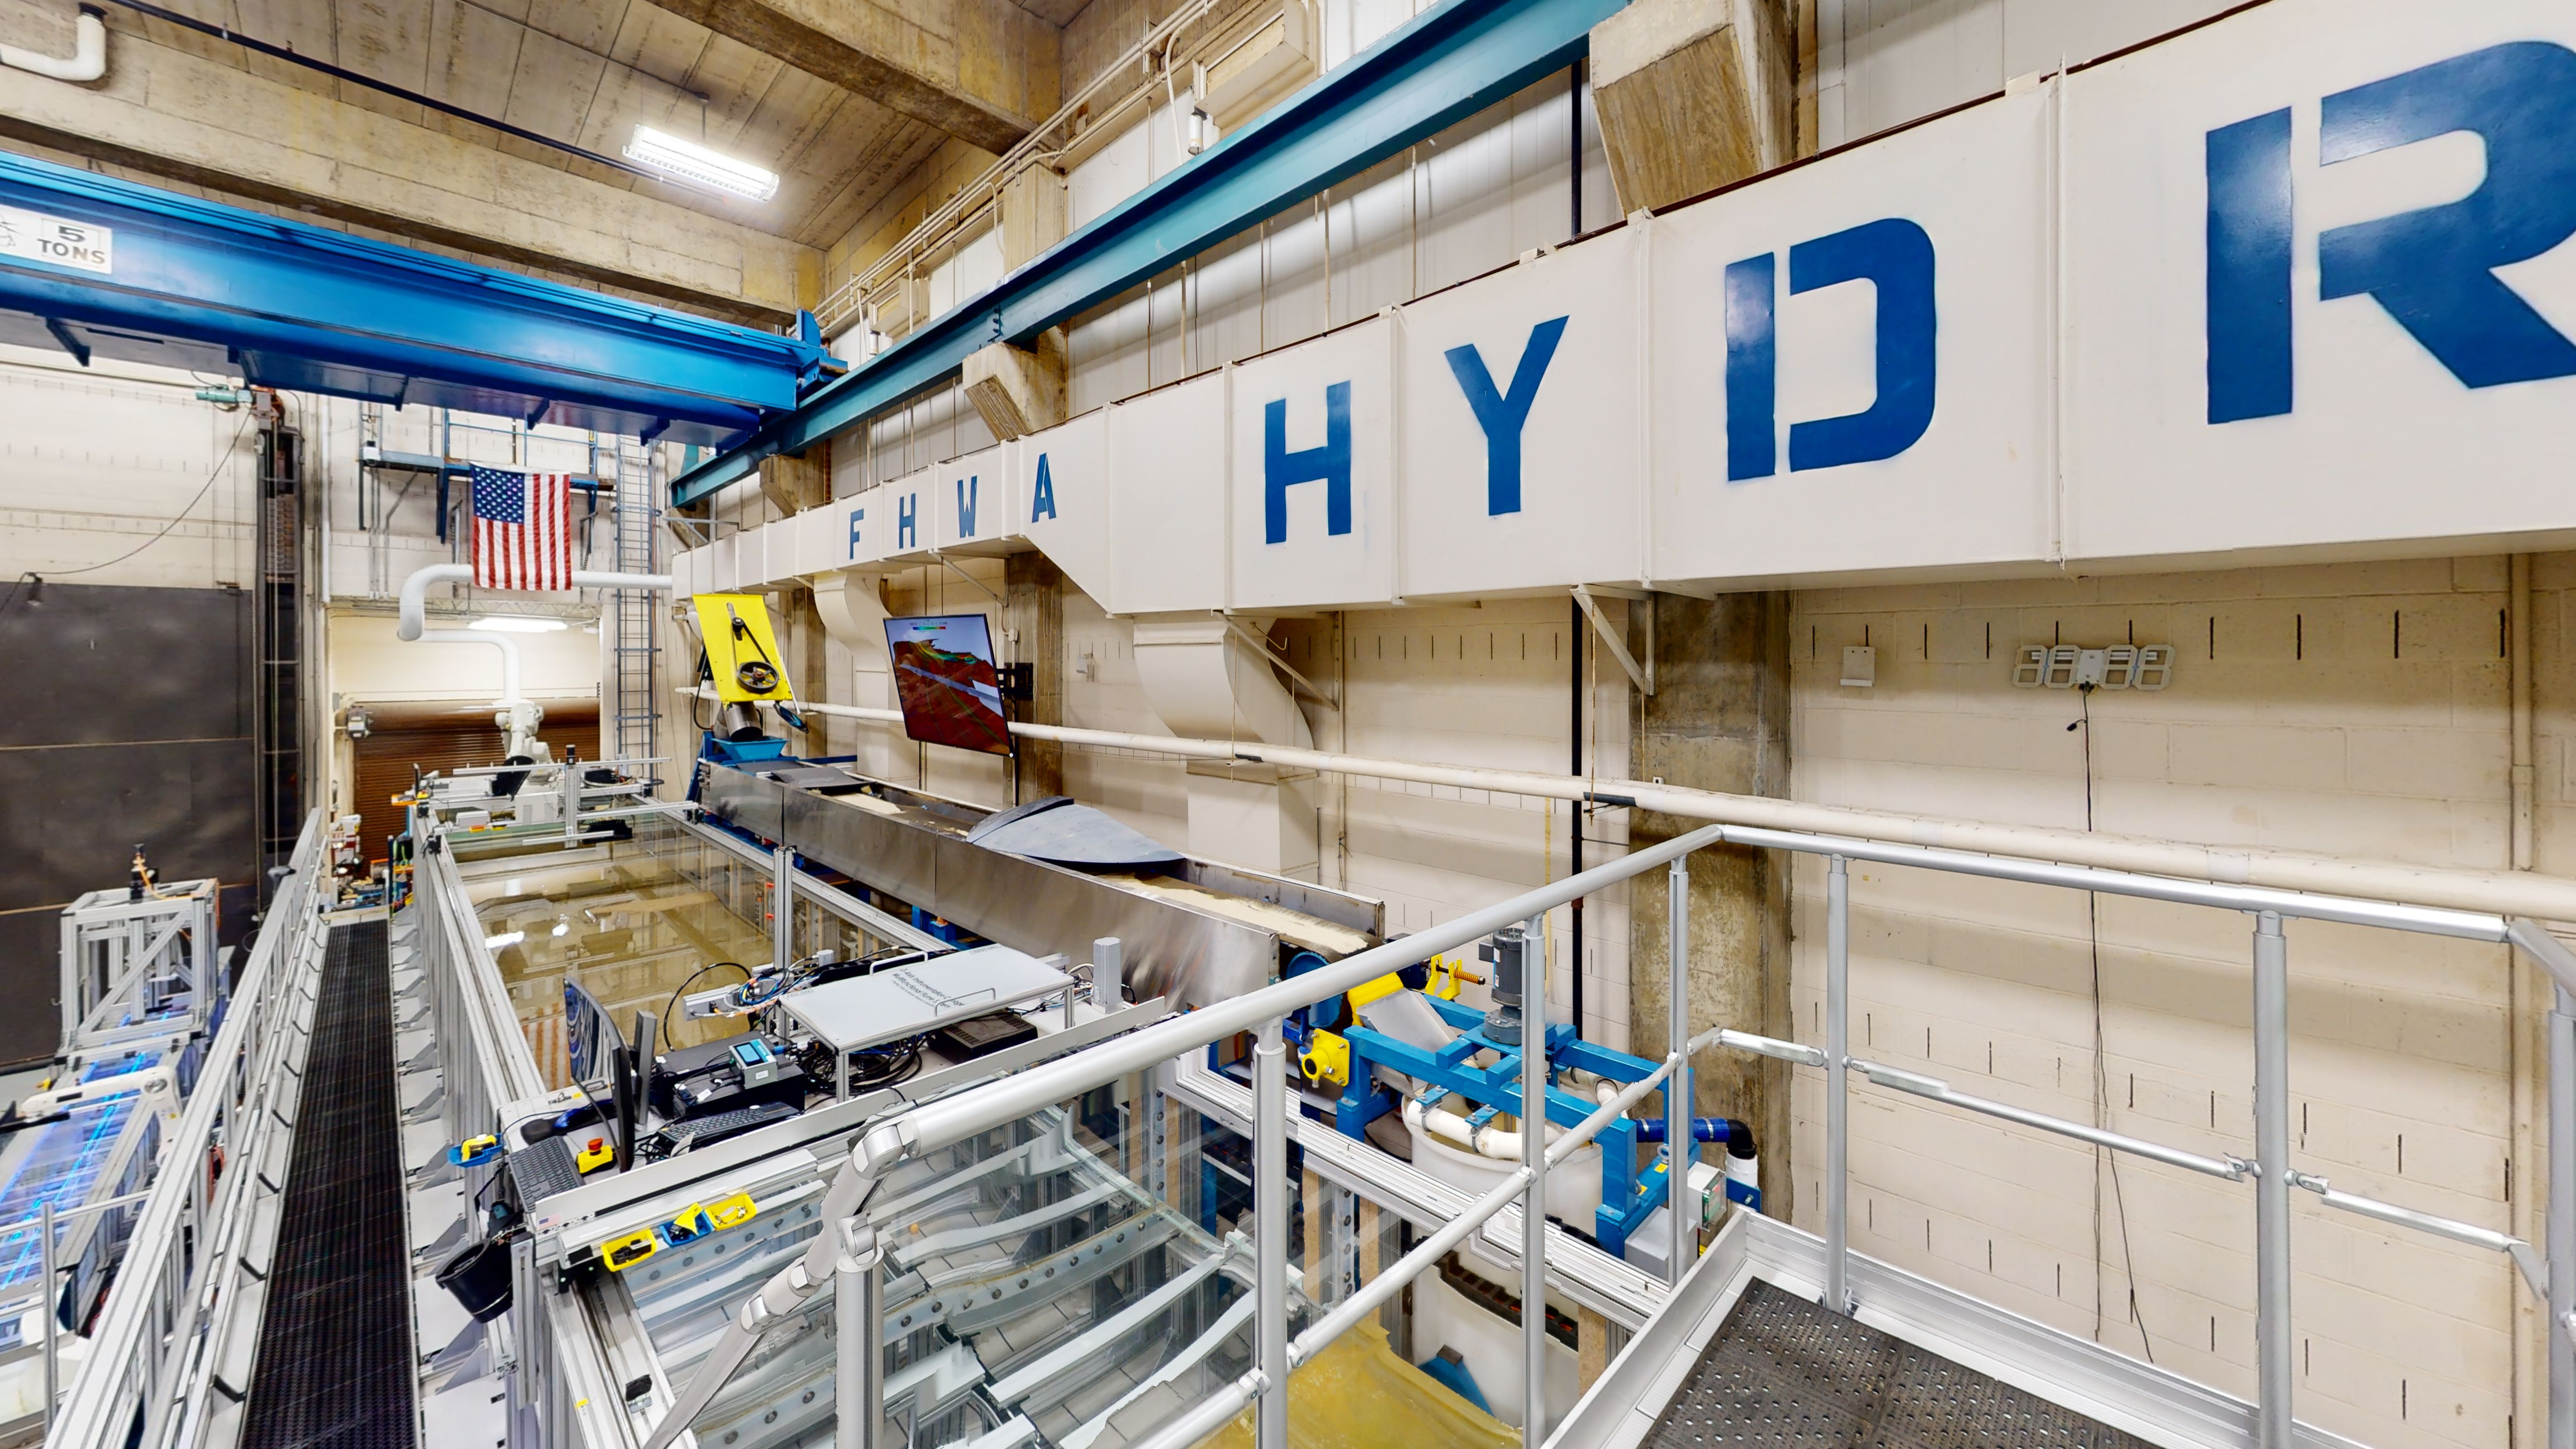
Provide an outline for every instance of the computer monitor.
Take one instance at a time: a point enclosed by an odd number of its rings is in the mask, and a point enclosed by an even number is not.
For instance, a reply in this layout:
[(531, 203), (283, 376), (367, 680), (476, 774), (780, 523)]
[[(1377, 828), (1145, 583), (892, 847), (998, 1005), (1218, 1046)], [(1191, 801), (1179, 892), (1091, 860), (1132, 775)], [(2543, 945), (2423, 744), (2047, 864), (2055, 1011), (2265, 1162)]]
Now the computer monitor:
[(620, 1054), (626, 1043), (606, 1008), (585, 988), (567, 977), (564, 984), (566, 1055), (569, 1080), (589, 1093), (595, 1101), (614, 1095)]
[(885, 625), (894, 678), (908, 738), (993, 754), (1010, 754), (1011, 744), (988, 622), (981, 614), (889, 618)]
[[(614, 1145), (618, 1169), (629, 1167), (643, 1114), (645, 1058), (621, 1034), (603, 1004), (585, 988), (568, 979), (564, 987), (568, 1074), (608, 1120), (604, 1125)], [(649, 1012), (638, 1012), (635, 1018), (638, 1039), (648, 1052), (656, 1027), (656, 1018)]]

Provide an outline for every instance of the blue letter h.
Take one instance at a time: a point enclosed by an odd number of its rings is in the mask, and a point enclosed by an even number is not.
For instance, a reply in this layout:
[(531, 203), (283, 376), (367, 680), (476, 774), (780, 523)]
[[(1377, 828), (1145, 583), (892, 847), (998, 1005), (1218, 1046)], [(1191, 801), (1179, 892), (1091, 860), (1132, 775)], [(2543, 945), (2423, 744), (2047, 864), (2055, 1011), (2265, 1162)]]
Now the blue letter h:
[(1351, 532), (1351, 485), (1350, 382), (1344, 381), (1326, 386), (1327, 437), (1324, 445), (1292, 453), (1286, 449), (1286, 399), (1272, 400), (1265, 406), (1265, 544), (1279, 544), (1287, 539), (1286, 489), (1291, 485), (1319, 480), (1327, 484), (1327, 535), (1344, 535)]

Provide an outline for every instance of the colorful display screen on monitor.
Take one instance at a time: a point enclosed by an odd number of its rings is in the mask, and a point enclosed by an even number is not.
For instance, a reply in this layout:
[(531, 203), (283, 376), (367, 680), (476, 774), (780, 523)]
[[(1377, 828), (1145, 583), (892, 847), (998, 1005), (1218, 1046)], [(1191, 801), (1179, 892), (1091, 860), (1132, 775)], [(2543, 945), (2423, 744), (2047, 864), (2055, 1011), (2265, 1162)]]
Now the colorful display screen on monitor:
[(1010, 741), (997, 668), (984, 615), (889, 618), (885, 624), (894, 678), (908, 736), (914, 740), (997, 754), (1010, 753)]

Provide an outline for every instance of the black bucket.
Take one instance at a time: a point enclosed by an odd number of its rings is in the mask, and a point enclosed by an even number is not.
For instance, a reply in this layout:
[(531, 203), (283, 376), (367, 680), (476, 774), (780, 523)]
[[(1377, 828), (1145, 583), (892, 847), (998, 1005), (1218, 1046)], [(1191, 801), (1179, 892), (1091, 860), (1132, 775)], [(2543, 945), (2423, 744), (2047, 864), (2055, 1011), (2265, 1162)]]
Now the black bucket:
[(479, 1322), (489, 1322), (507, 1311), (511, 1303), (511, 1260), (508, 1245), (496, 1237), (471, 1245), (441, 1267), (435, 1277), (439, 1285), (446, 1290)]

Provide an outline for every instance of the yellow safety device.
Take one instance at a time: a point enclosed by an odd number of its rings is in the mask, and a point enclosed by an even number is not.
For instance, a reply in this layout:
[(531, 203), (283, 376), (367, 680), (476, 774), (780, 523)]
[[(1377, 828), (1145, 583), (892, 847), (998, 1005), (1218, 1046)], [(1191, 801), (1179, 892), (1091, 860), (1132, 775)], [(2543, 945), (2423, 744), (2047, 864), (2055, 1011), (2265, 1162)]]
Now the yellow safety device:
[(693, 599), (709, 669), (720, 699), (727, 702), (792, 700), (793, 690), (764, 600), (755, 594), (700, 594)]
[(692, 1241), (713, 1231), (713, 1224), (707, 1210), (703, 1205), (691, 1204), (658, 1228), (658, 1234), (669, 1245), (675, 1246)]
[(1389, 973), (1352, 989), (1347, 995), (1351, 1007), (1355, 1013), (1361, 1008), (1404, 989), (1400, 975)]
[(1309, 1081), (1318, 1085), (1344, 1086), (1348, 1082), (1350, 1070), (1350, 1051), (1347, 1039), (1333, 1032), (1318, 1030), (1309, 1034), (1307, 1045), (1300, 1055), (1300, 1067)]
[(576, 1169), (578, 1174), (584, 1175), (614, 1162), (616, 1151), (605, 1136), (591, 1138), (576, 1150)]
[(756, 1204), (748, 1193), (737, 1193), (707, 1206), (704, 1210), (716, 1230), (730, 1229), (752, 1220), (757, 1214)]
[(603, 1243), (600, 1248), (601, 1260), (610, 1270), (620, 1272), (655, 1255), (663, 1246), (654, 1229), (648, 1227), (631, 1232)]

